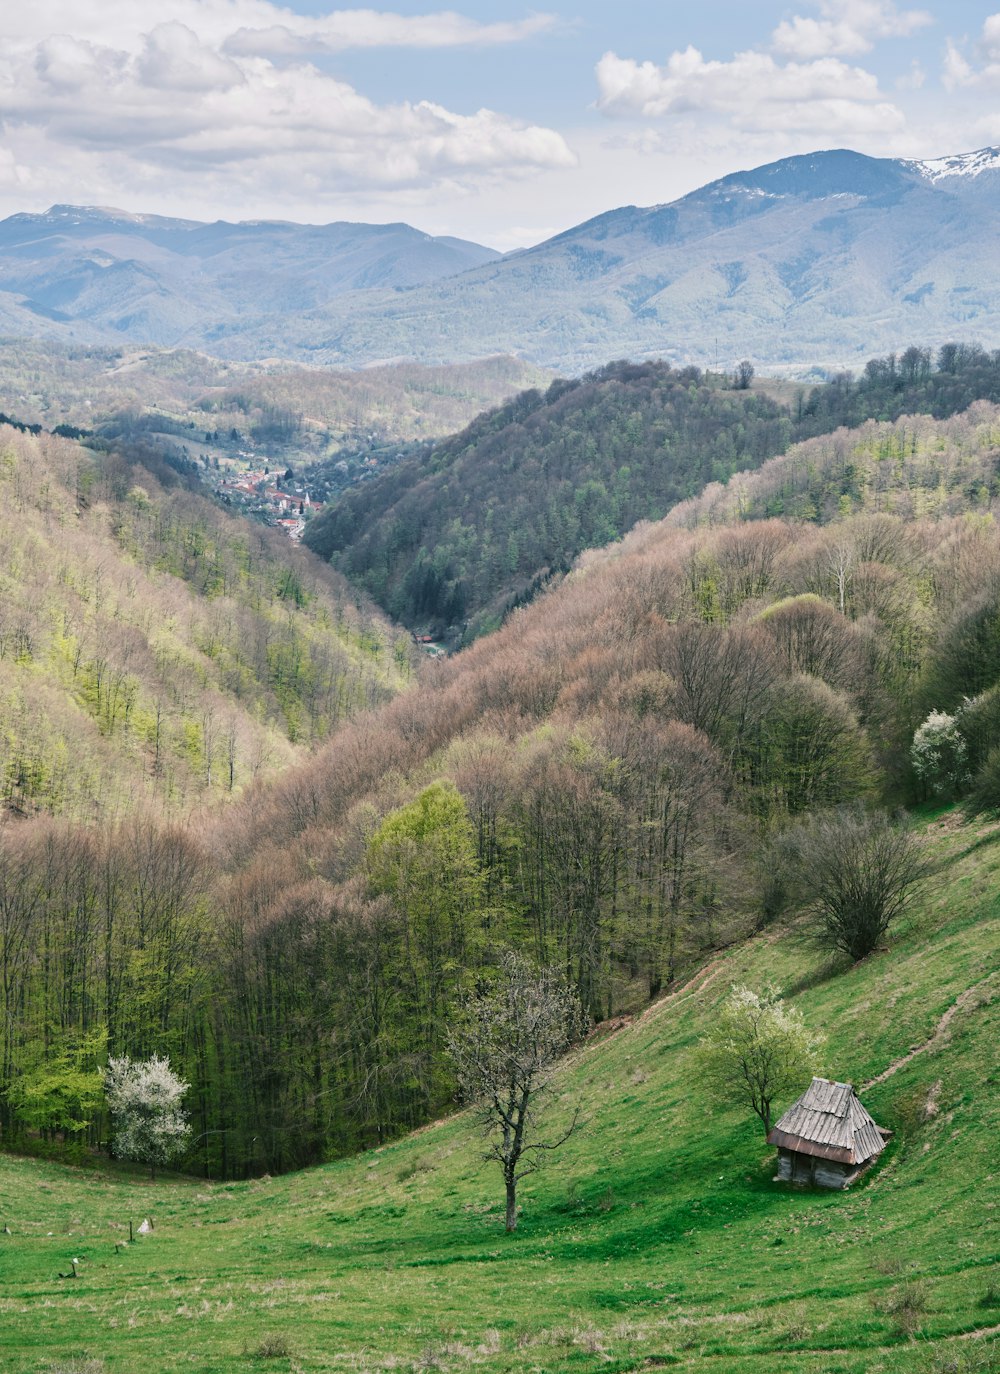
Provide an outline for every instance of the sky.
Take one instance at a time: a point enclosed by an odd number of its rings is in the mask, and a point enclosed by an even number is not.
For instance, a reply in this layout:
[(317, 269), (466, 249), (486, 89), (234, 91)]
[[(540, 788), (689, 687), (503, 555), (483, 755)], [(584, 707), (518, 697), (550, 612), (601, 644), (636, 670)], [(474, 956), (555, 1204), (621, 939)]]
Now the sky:
[(797, 0), (791, 4), (721, 0), (558, 0), (529, 7), (463, 0), (443, 9), (417, 0), (395, 0), (391, 8), (334, 8), (320, 0), (65, 0), (6, 0), (0, 13), (0, 216), (66, 202), (201, 219), (405, 221), (433, 234), (456, 234), (505, 250), (531, 244), (613, 207), (665, 203), (731, 171), (822, 148), (849, 147), (874, 156), (932, 158), (1000, 143), (1000, 10), (959, 0), (912, 6), (888, 0)]

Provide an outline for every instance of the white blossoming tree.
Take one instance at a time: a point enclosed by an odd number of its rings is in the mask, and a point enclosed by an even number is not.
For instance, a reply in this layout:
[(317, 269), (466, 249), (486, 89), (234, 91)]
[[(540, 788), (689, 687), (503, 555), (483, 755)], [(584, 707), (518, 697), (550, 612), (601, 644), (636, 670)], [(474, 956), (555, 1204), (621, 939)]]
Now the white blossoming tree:
[(183, 1150), (191, 1130), (180, 1102), (190, 1086), (171, 1071), (169, 1059), (154, 1056), (147, 1060), (133, 1061), (127, 1056), (110, 1058), (104, 1074), (104, 1089), (112, 1120), (112, 1152), (116, 1157), (149, 1165), (153, 1177), (158, 1166), (165, 1166)]
[(934, 795), (950, 799), (961, 792), (970, 779), (967, 743), (961, 731), (958, 716), (933, 710), (915, 732), (910, 752), (911, 763), (916, 775)]
[(772, 1103), (806, 1087), (816, 1070), (823, 1037), (810, 1032), (797, 1009), (786, 1007), (774, 987), (766, 987), (760, 994), (743, 985), (733, 985), (728, 997), (719, 1010), (709, 1034), (699, 1043), (698, 1062), (702, 1080), (720, 1100), (750, 1107), (759, 1118), (767, 1135), (772, 1126)]

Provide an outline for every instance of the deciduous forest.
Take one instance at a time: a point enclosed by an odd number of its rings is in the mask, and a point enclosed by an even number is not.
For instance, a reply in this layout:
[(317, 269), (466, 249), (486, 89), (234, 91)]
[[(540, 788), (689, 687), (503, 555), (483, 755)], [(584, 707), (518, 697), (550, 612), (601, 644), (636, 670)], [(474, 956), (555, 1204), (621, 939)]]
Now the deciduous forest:
[[(374, 619), (342, 606), (347, 700), (315, 664), (313, 634), (333, 592), (237, 541), (181, 502), (166, 509), (132, 469), (119, 481), (113, 463), (81, 503), (78, 472), (57, 468), (44, 498), (37, 485), (48, 440), (7, 439), (9, 507), (30, 505), (73, 540), (79, 527), (101, 522), (118, 551), (111, 598), (96, 606), (93, 579), (71, 604), (84, 626), (103, 613), (119, 633), (129, 625), (126, 573), (203, 593), (176, 620), (194, 626), (205, 675), (290, 749), (301, 736), (329, 738), (308, 758), (270, 778), (241, 766), (226, 806), (126, 816), (118, 808), (29, 817), (0, 832), (0, 1102), (4, 1142), (61, 1150), (98, 1140), (107, 1123), (84, 1096), (106, 1054), (165, 1054), (190, 1083), (195, 1132), (186, 1168), (226, 1177), (290, 1168), (378, 1144), (433, 1117), (455, 1099), (445, 1033), (456, 1002), (512, 946), (564, 971), (593, 1023), (641, 1007), (709, 953), (769, 924), (794, 897), (794, 874), (782, 859), (789, 833), (812, 813), (862, 800), (877, 807), (959, 794), (971, 808), (1000, 805), (1000, 542), (994, 517), (1000, 410), (985, 401), (950, 419), (904, 417), (812, 438), (767, 463), (763, 433), (788, 423), (755, 397), (761, 470), (710, 488), (662, 519), (578, 560), (564, 580), (458, 656), (428, 664), (405, 686), (406, 648)], [(44, 658), (104, 745), (134, 725), (151, 688), (141, 677), (127, 720), (74, 682), (70, 653), (48, 628), (36, 647), (0, 667), (21, 674)], [(914, 735), (933, 715), (961, 739), (961, 769), (911, 753)], [(201, 729), (187, 762), (189, 799), (205, 772), (204, 721), (176, 707), (171, 730)], [(278, 627), (261, 681), (237, 656), (254, 652), (260, 618)], [(220, 800), (229, 795), (224, 748), (211, 786)], [(156, 775), (147, 730), (139, 770)], [(714, 392), (728, 408), (749, 404), (736, 393)], [(662, 395), (689, 394), (672, 373)], [(228, 617), (246, 628), (227, 638)]]
[(456, 642), (468, 642), (565, 572), (580, 552), (621, 536), (639, 520), (660, 518), (677, 502), (785, 450), (790, 443), (870, 419), (893, 420), (905, 414), (952, 415), (978, 399), (1000, 400), (1000, 355), (969, 345), (948, 345), (936, 357), (917, 347), (869, 362), (861, 376), (839, 375), (822, 387), (798, 386), (789, 401), (773, 399), (768, 390), (733, 389), (733, 380), (693, 368), (673, 370), (661, 363), (615, 363), (576, 381), (555, 381), (546, 392), (531, 391), (480, 417), (458, 436), (437, 442), (428, 453), (407, 459), (349, 493), (311, 526), (306, 541), (398, 620)]

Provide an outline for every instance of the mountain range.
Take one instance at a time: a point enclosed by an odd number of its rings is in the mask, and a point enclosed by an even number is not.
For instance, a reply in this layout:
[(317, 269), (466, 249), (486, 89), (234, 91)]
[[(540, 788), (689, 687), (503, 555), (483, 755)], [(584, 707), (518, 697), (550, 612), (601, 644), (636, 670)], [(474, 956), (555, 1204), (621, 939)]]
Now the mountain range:
[(379, 289), (394, 292), (497, 259), (497, 251), (458, 238), (434, 237), (401, 223), (374, 225), (339, 222), (318, 226), (269, 221), (206, 223), (92, 207), (57, 205), (43, 214), (15, 214), (0, 224), (0, 323), (7, 330), (32, 334), (55, 330), (88, 342), (128, 341), (171, 346), (184, 342), (210, 346), (213, 338), (252, 320), (259, 333), (263, 318), (325, 309), (340, 293)]
[(59, 205), (43, 215), (16, 215), (0, 223), (0, 328), (11, 334), (55, 334), (92, 342), (127, 341), (189, 346), (230, 358), (282, 357), (350, 367), (400, 359), (444, 363), (509, 351), (542, 365), (575, 372), (623, 354), (728, 366), (743, 356), (773, 368), (850, 365), (915, 339), (931, 346), (958, 338), (1000, 343), (1000, 242), (995, 231), (1000, 200), (1000, 147), (929, 161), (877, 159), (842, 149), (789, 158), (753, 170), (733, 173), (669, 204), (614, 209), (534, 247), (504, 256), (456, 238), (435, 238), (404, 225), (207, 224)]

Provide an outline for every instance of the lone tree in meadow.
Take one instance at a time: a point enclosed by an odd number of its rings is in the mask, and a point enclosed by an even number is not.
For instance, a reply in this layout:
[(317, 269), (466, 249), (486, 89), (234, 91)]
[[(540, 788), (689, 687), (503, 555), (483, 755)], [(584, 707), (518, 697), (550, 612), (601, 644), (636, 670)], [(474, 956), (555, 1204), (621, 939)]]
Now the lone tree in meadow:
[(115, 1157), (149, 1165), (153, 1177), (158, 1166), (164, 1166), (183, 1151), (191, 1130), (180, 1102), (190, 1086), (170, 1070), (169, 1059), (154, 1056), (144, 1061), (133, 1061), (127, 1056), (110, 1058), (104, 1074), (105, 1095), (111, 1115), (113, 1132), (112, 1151)]
[(739, 362), (734, 370), (733, 383), (736, 390), (749, 390), (755, 375), (754, 365), (748, 360), (744, 359)]
[(786, 842), (795, 881), (804, 900), (816, 914), (822, 940), (857, 961), (874, 951), (928, 871), (914, 835), (896, 824), (883, 812), (867, 812), (860, 808), (847, 808), (811, 817), (788, 835)]
[(708, 1035), (699, 1043), (698, 1058), (702, 1080), (717, 1099), (750, 1107), (762, 1122), (765, 1135), (771, 1132), (773, 1103), (807, 1085), (816, 1071), (821, 1039), (807, 1029), (799, 1011), (784, 1004), (774, 988), (768, 987), (758, 994), (742, 984), (733, 986)]
[(517, 1182), (539, 1166), (541, 1154), (559, 1149), (579, 1124), (579, 1109), (557, 1139), (543, 1140), (536, 1137), (538, 1110), (548, 1096), (557, 1059), (580, 1034), (585, 1019), (577, 994), (555, 969), (537, 969), (519, 955), (511, 952), (503, 957), (495, 983), (467, 999), (462, 1017), (449, 1034), (449, 1050), (464, 1097), (474, 1105), (489, 1145), (484, 1157), (500, 1163), (506, 1188), (506, 1231), (513, 1232), (517, 1224)]

